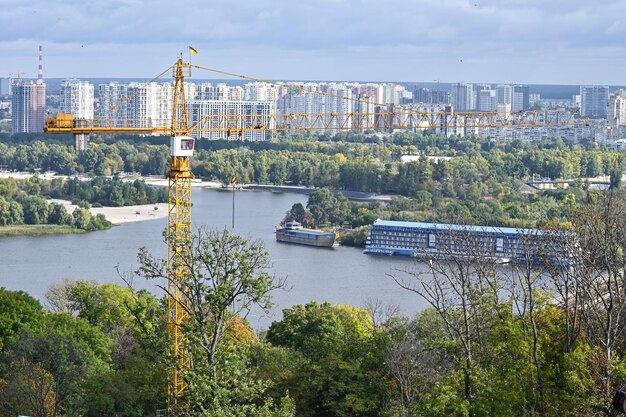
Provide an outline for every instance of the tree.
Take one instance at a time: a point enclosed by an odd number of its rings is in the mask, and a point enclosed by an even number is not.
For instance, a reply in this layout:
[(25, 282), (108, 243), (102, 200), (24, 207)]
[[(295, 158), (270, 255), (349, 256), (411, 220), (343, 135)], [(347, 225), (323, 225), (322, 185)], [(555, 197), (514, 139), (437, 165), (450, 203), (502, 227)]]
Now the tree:
[(623, 253), (626, 246), (626, 200), (621, 190), (610, 190), (606, 192), (588, 195), (591, 201), (585, 206), (578, 208), (573, 215), (574, 225), (573, 230), (577, 238), (577, 248), (571, 266), (579, 283), (575, 286), (580, 292), (580, 304), (586, 307), (581, 311), (586, 333), (594, 345), (598, 346), (604, 352), (603, 390), (606, 397), (611, 394), (613, 387), (612, 372), (613, 364), (620, 359), (618, 348), (624, 344), (623, 334), (626, 327), (626, 293), (624, 287), (626, 276), (626, 258)]
[(165, 369), (166, 331), (164, 306), (151, 294), (145, 290), (137, 291), (111, 283), (100, 284), (95, 282), (81, 281), (65, 281), (51, 287), (45, 295), (50, 309), (57, 312), (66, 312), (85, 320), (94, 328), (101, 331), (110, 338), (112, 345), (110, 366), (109, 372), (101, 372), (86, 381), (84, 389), (90, 400), (86, 408), (85, 416), (92, 417), (122, 413), (131, 416), (154, 414), (154, 410), (165, 403), (167, 390)]
[(284, 219), (282, 223), (286, 223), (292, 221), (296, 221), (302, 225), (305, 221), (306, 211), (304, 207), (301, 203), (295, 203), (291, 208), (286, 214)]
[(41, 305), (36, 299), (21, 291), (10, 291), (0, 286), (0, 351), (13, 341), (20, 329), (25, 328), (30, 328), (37, 329), (43, 327), (44, 313)]
[(445, 326), (435, 309), (430, 308), (421, 312), (413, 319), (407, 322), (397, 324), (390, 329), (390, 333), (400, 333), (393, 340), (388, 349), (386, 362), (399, 388), (399, 397), (398, 406), (401, 416), (409, 416), (413, 408), (427, 392), (451, 370), (451, 360), (445, 350), (437, 347), (437, 342), (445, 337)]
[[(546, 416), (546, 392), (542, 360), (540, 352), (540, 338), (538, 321), (538, 311), (540, 304), (537, 300), (542, 281), (546, 272), (544, 266), (561, 260), (562, 254), (555, 250), (552, 242), (548, 241), (544, 238), (553, 236), (532, 231), (527, 233), (520, 233), (518, 245), (522, 260), (514, 265), (508, 272), (512, 282), (511, 293), (515, 308), (524, 324), (523, 330), (532, 341), (532, 361), (534, 366), (537, 395), (532, 395), (529, 402), (533, 413), (537, 412), (542, 416)], [(537, 252), (542, 259), (541, 266), (537, 266)]]
[(372, 416), (379, 415), (390, 395), (387, 373), (384, 367), (384, 355), (388, 339), (386, 334), (374, 331), (372, 319), (366, 310), (350, 306), (311, 302), (305, 305), (297, 305), (283, 310), (283, 321), (272, 323), (267, 335), (267, 340), (274, 346), (289, 348), (293, 355), (301, 360), (293, 360), (293, 368), (283, 374), (284, 379), (276, 382), (279, 386), (287, 389), (295, 397), (299, 416), (331, 417), (338, 416)]
[(6, 384), (0, 393), (0, 402), (8, 412), (16, 413), (25, 410), (38, 417), (53, 417), (59, 415), (62, 409), (64, 415), (82, 415), (87, 406), (89, 399), (85, 394), (84, 385), (91, 377), (107, 370), (111, 347), (109, 339), (96, 329), (89, 326), (86, 321), (64, 313), (48, 314), (44, 328), (36, 330), (23, 329), (7, 354), (9, 366)]
[[(154, 258), (145, 248), (141, 249), (138, 256), (140, 267), (136, 273), (148, 279), (165, 280), (179, 291), (178, 298), (170, 293), (167, 286), (160, 286), (190, 316), (183, 328), (193, 356), (193, 368), (182, 374), (189, 384), (188, 395), (191, 408), (196, 411), (209, 410), (217, 414), (235, 405), (241, 414), (246, 409), (254, 410), (253, 401), (259, 401), (266, 386), (253, 381), (246, 369), (245, 347), (238, 343), (229, 343), (229, 329), (237, 319), (237, 315), (245, 313), (254, 305), (266, 310), (271, 306), (271, 291), (285, 286), (285, 280), (274, 276), (268, 272), (269, 256), (262, 244), (233, 234), (226, 230), (221, 231), (201, 229), (191, 237), (188, 256), (177, 262), (184, 262), (189, 273), (185, 276), (176, 278), (168, 274), (167, 260)], [(238, 379), (250, 389), (250, 398), (241, 397), (241, 391), (223, 389), (232, 385)], [(181, 267), (175, 262), (171, 267), (175, 269)], [(248, 332), (244, 326), (241, 331)]]
[(330, 218), (331, 223), (336, 225), (340, 225), (345, 222), (348, 218), (351, 212), (351, 205), (349, 200), (340, 192), (335, 199), (334, 207), (331, 213)]
[(60, 225), (71, 224), (72, 220), (72, 216), (70, 215), (62, 204), (54, 203), (49, 204), (49, 214), (47, 220), (49, 224), (55, 224)]
[(87, 230), (91, 219), (91, 213), (86, 209), (81, 208), (77, 207), (72, 214), (72, 222), (75, 227), (83, 230)]
[(347, 220), (351, 213), (351, 203), (342, 193), (338, 193), (337, 197), (334, 197), (331, 191), (324, 188), (313, 190), (309, 197), (307, 207), (311, 213), (316, 224), (340, 224)]
[(476, 350), (481, 351), (485, 333), (497, 322), (499, 315), (498, 295), (500, 288), (496, 278), (494, 247), (476, 237), (465, 227), (458, 230), (447, 230), (436, 236), (440, 250), (439, 254), (433, 254), (425, 250), (420, 254), (428, 263), (428, 271), (407, 268), (398, 275), (394, 273), (389, 275), (403, 288), (417, 294), (435, 309), (444, 323), (449, 337), (454, 343), (459, 351), (453, 357), (463, 374), (463, 391), (465, 401), (472, 407), (477, 398), (477, 382), (476, 378), (477, 354)]
[(620, 188), (622, 179), (622, 172), (620, 169), (616, 168), (612, 170), (611, 169), (610, 178), (610, 189), (613, 189)]
[(48, 213), (48, 205), (45, 199), (39, 195), (31, 195), (33, 196), (28, 196), (22, 199), (22, 204), (24, 216), (24, 223), (34, 225), (39, 224), (43, 224), (47, 223)]

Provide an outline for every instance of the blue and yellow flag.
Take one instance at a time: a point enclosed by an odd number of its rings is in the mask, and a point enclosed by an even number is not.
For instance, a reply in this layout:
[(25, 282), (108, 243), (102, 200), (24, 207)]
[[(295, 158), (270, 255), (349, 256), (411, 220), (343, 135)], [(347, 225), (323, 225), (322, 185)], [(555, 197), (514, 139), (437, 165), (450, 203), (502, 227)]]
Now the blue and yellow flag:
[(189, 47), (189, 53), (192, 54), (198, 54), (198, 51), (194, 48), (190, 46)]

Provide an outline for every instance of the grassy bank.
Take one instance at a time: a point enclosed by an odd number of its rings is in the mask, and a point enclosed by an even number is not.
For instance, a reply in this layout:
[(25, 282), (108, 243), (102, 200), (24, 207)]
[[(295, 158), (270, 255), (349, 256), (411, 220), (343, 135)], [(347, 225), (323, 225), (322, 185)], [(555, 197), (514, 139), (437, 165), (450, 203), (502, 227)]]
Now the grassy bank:
[(12, 226), (6, 226), (0, 227), (0, 237), (21, 236), (37, 236), (46, 235), (69, 234), (77, 234), (84, 233), (87, 231), (70, 226), (48, 225), (14, 225)]

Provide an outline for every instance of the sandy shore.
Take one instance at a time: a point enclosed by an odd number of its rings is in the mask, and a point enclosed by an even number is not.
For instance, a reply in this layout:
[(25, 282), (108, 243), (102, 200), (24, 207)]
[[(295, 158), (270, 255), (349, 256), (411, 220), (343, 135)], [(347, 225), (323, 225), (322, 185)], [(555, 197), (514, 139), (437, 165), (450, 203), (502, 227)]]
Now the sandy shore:
[[(167, 217), (167, 213), (168, 207), (167, 203), (156, 203), (158, 204), (137, 205), (133, 206), (117, 207), (90, 208), (90, 212), (94, 215), (98, 214), (102, 214), (111, 222), (116, 225), (133, 222), (159, 219)], [(47, 202), (54, 202), (64, 205), (69, 214), (73, 212), (77, 206), (66, 200), (51, 199)]]

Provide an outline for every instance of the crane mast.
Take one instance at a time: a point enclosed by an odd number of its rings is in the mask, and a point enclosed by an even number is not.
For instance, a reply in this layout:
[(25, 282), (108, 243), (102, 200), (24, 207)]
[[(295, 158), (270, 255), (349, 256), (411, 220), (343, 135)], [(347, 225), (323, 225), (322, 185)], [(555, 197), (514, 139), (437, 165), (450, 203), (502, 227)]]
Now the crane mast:
[(177, 414), (179, 403), (187, 385), (180, 373), (191, 368), (191, 358), (182, 326), (189, 317), (189, 301), (184, 294), (185, 287), (190, 270), (191, 234), (191, 182), (193, 178), (190, 161), (194, 146), (194, 140), (188, 136), (188, 117), (184, 84), (184, 68), (189, 65), (179, 59), (174, 69), (175, 82), (171, 124), (170, 169), (168, 173), (168, 227), (167, 231), (168, 253), (168, 278), (167, 282), (168, 294), (168, 332), (170, 352), (173, 364), (168, 370), (168, 416), (173, 416)]

